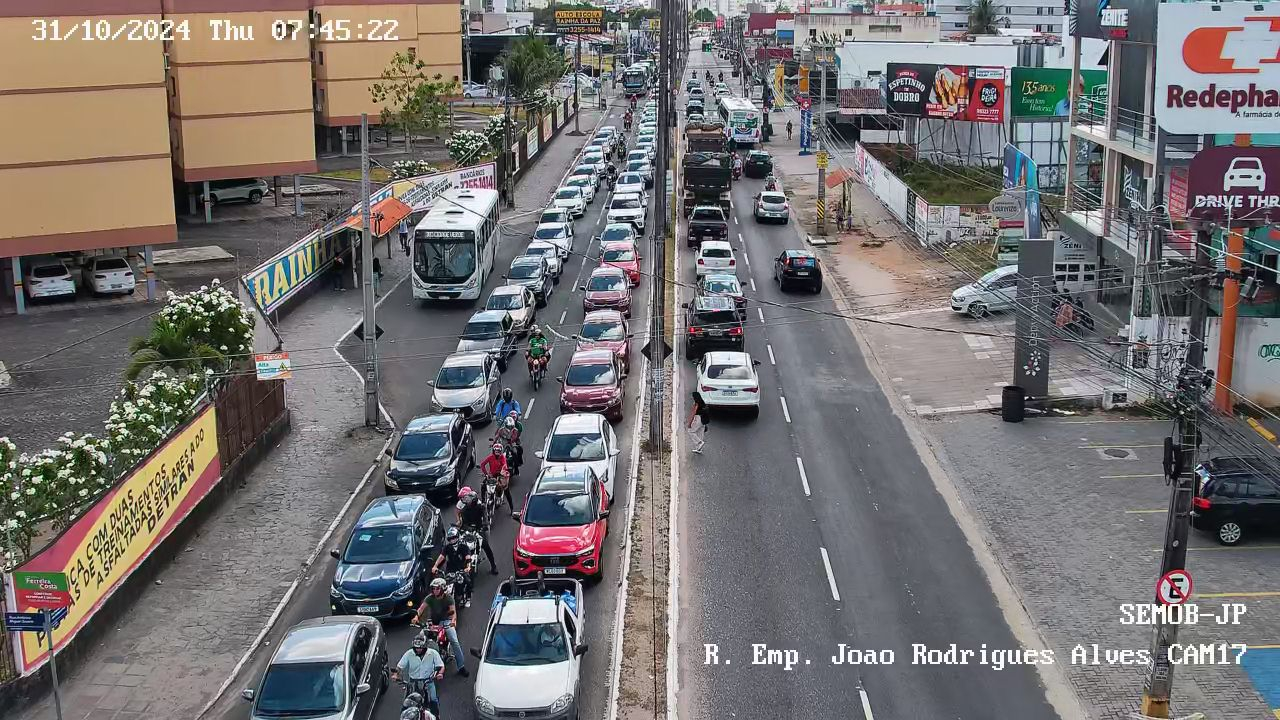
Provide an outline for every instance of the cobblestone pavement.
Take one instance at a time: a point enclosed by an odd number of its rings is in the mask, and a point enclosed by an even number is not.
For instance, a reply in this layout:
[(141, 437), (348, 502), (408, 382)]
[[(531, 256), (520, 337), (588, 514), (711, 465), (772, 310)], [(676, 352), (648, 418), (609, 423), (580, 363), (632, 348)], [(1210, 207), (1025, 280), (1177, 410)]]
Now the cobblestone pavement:
[[(1008, 424), (989, 414), (921, 421), (940, 460), (971, 510), (983, 524), (990, 545), (1019, 592), (1022, 601), (1092, 715), (1107, 720), (1127, 720), (1138, 704), (1146, 672), (1145, 664), (1071, 662), (1073, 647), (1125, 650), (1150, 650), (1151, 627), (1122, 624), (1121, 603), (1151, 603), (1159, 569), (1169, 491), (1160, 475), (1160, 445), (1170, 423), (1097, 414)], [(1212, 720), (1274, 719), (1275, 698), (1268, 704), (1260, 696), (1280, 697), (1280, 544), (1264, 538), (1229, 549), (1193, 529), (1186, 568), (1194, 576), (1194, 601), (1205, 611), (1216, 611), (1225, 603), (1245, 603), (1246, 611), (1238, 625), (1218, 625), (1210, 621), (1182, 627), (1180, 644), (1249, 643), (1242, 667), (1234, 664), (1234, 653), (1222, 664), (1179, 665), (1174, 672), (1174, 717), (1202, 711)]]
[[(289, 587), (306, 568), (299, 564), (309, 556), (382, 447), (386, 437), (363, 427), (363, 392), (359, 376), (335, 353), (334, 344), (357, 322), (361, 313), (359, 292), (323, 290), (284, 318), (279, 329), (295, 366), (286, 399), (292, 413), (292, 432), (252, 471), (244, 485), (211, 516), (178, 559), (159, 573), (157, 583), (139, 596), (131, 613), (91, 651), (63, 684), (63, 707), (65, 720), (145, 720), (194, 718), (231, 672)], [(383, 269), (383, 297), (408, 274), (408, 259), (398, 251), (388, 258), (384, 244), (376, 245)], [(202, 228), (201, 237), (247, 243), (251, 223), (222, 223)], [(51, 720), (55, 717), (52, 697), (47, 697), (5, 720)], [(553, 140), (580, 148), (585, 137)], [(594, 125), (595, 113), (583, 112), (583, 128)], [(545, 173), (533, 172), (534, 184), (542, 183)], [(541, 209), (541, 199), (526, 204)]]

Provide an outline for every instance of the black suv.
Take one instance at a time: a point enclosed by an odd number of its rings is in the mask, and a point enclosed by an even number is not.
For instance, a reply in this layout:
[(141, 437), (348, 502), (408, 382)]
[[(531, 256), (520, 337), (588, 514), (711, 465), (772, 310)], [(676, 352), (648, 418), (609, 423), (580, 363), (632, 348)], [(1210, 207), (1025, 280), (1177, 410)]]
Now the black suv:
[(1214, 534), (1220, 543), (1227, 545), (1237, 545), (1248, 533), (1273, 531), (1280, 526), (1280, 487), (1266, 472), (1266, 462), (1261, 458), (1239, 457), (1224, 457), (1212, 459), (1196, 467), (1198, 486), (1193, 502), (1191, 521), (1194, 528)]
[(773, 164), (772, 159), (769, 153), (765, 151), (754, 150), (749, 152), (743, 170), (743, 174), (749, 178), (766, 178), (773, 170)]
[(722, 296), (702, 296), (682, 305), (686, 311), (686, 356), (691, 359), (697, 358), (707, 351), (717, 349), (743, 351), (745, 342), (744, 325), (733, 298)]
[(811, 251), (803, 249), (789, 249), (783, 251), (774, 261), (774, 278), (777, 282), (781, 291), (792, 285), (805, 285), (814, 293), (820, 292), (822, 288), (822, 271), (816, 255)]
[(394, 447), (386, 449), (390, 459), (384, 480), (387, 495), (406, 493), (423, 494), (436, 505), (446, 504), (454, 500), (469, 470), (476, 465), (475, 444), (471, 426), (457, 413), (438, 413), (414, 418), (408, 423)]

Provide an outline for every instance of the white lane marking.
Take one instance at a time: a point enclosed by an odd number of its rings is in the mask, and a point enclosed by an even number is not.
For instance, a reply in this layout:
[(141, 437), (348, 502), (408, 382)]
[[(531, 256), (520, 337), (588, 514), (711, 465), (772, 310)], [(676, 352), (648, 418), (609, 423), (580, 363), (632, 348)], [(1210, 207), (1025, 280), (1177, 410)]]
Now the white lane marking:
[(767, 349), (771, 365), (776, 365), (776, 359), (771, 344), (767, 344)]
[(749, 281), (752, 291), (755, 292), (757, 291), (756, 285), (754, 281), (754, 277), (750, 278), (749, 277)]
[(862, 706), (865, 718), (865, 720), (874, 720), (874, 718), (868, 696), (865, 690), (859, 687), (859, 692)]
[(801, 480), (804, 493), (807, 497), (811, 496), (811, 492), (804, 466), (801, 458), (797, 456), (796, 460)]
[(522, 420), (527, 420), (531, 415), (535, 404), (537, 399), (536, 397), (532, 397), (529, 401), (524, 413)]
[(765, 319), (764, 317), (762, 308), (757, 307), (757, 309), (760, 321), (763, 323)]
[(8, 388), (12, 383), (12, 379), (11, 375), (7, 370), (3, 362), (0, 362), (0, 389)]
[[(833, 599), (839, 603), (840, 597), (834, 576), (828, 553), (825, 548), (820, 547), (821, 554), (826, 573)], [(864, 693), (864, 707), (867, 707)], [(868, 720), (871, 720), (869, 713)]]
[(745, 264), (749, 267), (751, 263), (750, 262), (749, 257), (744, 251), (743, 256)]
[(745, 243), (743, 237), (741, 233), (738, 233), (738, 239), (740, 244), (745, 246)]
[(561, 312), (562, 313), (559, 319), (558, 325), (563, 325), (567, 316), (567, 309)]
[(792, 422), (787, 403), (785, 397), (779, 396), (785, 421), (789, 424)]

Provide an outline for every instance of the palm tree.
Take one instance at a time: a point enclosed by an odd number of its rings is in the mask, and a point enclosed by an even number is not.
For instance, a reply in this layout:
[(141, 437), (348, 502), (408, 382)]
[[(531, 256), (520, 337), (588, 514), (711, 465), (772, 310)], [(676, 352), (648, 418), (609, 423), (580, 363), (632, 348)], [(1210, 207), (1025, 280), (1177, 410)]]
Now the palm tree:
[(974, 0), (969, 10), (968, 21), (970, 34), (977, 35), (994, 35), (998, 34), (997, 26), (1001, 19), (997, 17), (996, 7), (991, 0)]
[(147, 335), (134, 338), (130, 343), (131, 360), (125, 371), (125, 379), (132, 380), (161, 368), (166, 368), (178, 374), (201, 372), (207, 367), (222, 368), (228, 360), (225, 354), (204, 342), (196, 340), (194, 320), (176, 322), (163, 317), (158, 317)]
[(539, 93), (567, 72), (567, 61), (547, 43), (531, 32), (517, 40), (505, 51), (501, 61), (505, 81), (509, 96), (527, 104), (538, 97)]

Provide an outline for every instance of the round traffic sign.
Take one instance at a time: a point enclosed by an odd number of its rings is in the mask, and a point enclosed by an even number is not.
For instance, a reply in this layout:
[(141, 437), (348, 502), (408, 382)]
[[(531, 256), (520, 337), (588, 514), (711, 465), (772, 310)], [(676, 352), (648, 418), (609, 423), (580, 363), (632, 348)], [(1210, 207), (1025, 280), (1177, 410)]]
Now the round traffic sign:
[(1193, 582), (1189, 573), (1185, 570), (1171, 570), (1163, 575), (1157, 583), (1157, 597), (1162, 604), (1178, 605), (1184, 603), (1190, 598), (1193, 588)]

